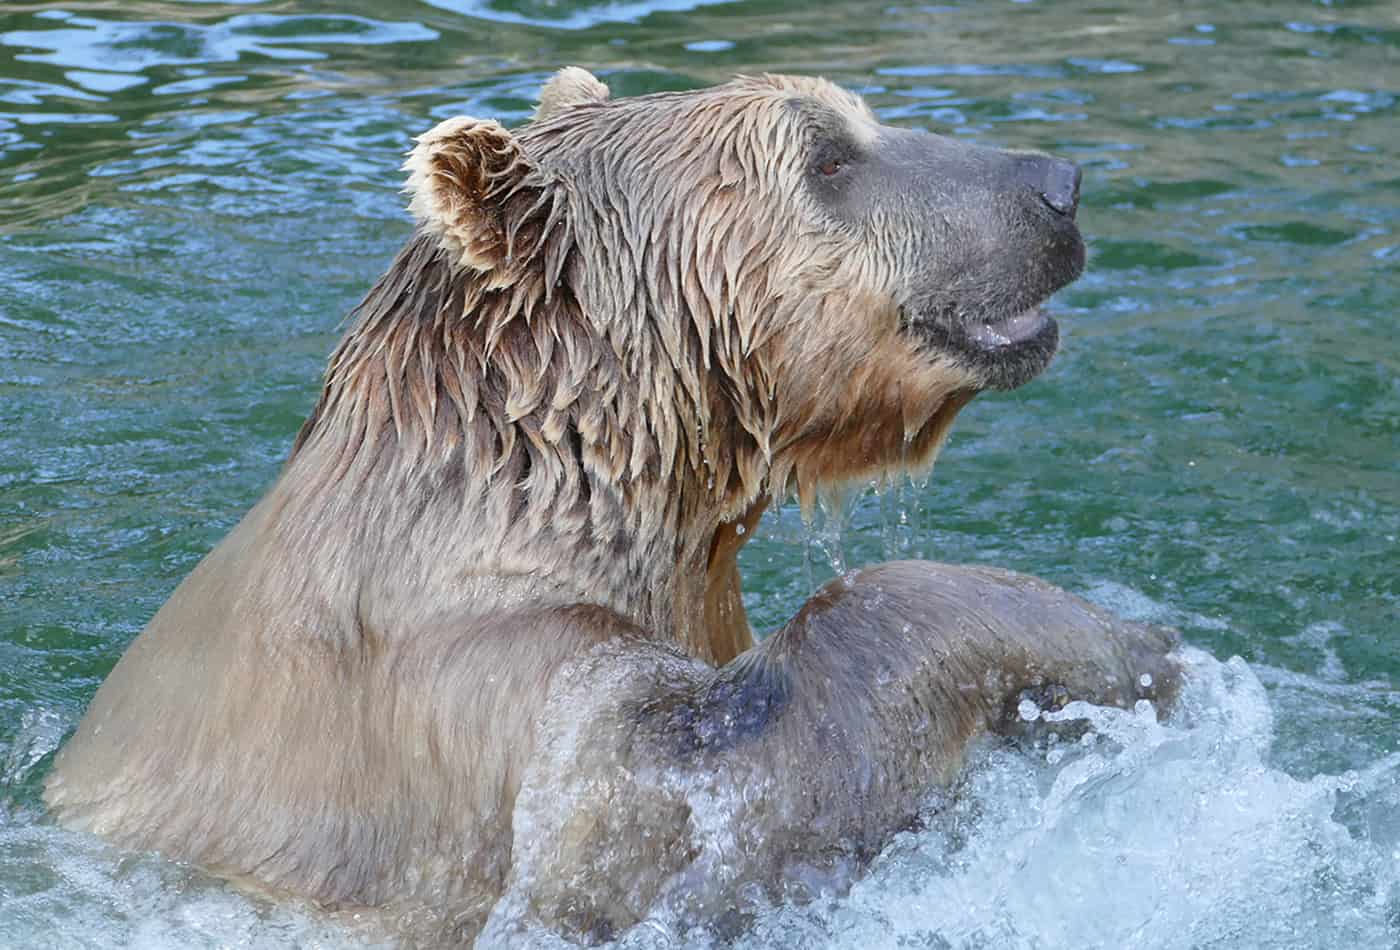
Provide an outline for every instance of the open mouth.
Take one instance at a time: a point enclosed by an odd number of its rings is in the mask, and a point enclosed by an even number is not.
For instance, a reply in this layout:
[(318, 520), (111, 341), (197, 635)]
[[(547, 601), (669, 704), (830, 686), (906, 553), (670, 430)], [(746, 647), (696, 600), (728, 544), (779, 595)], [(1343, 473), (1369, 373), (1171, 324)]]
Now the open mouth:
[(995, 350), (1034, 340), (1046, 331), (1055, 321), (1038, 305), (1009, 317), (977, 324), (968, 328), (967, 335), (971, 343), (989, 350)]
[(1072, 222), (1057, 221), (1048, 245), (1034, 247), (1034, 253), (1021, 257), (1012, 254), (1004, 260), (955, 273), (953, 280), (945, 282), (938, 293), (916, 300), (902, 314), (904, 323), (924, 347), (970, 370), (983, 388), (1014, 389), (1033, 379), (1051, 363), (1059, 344), (1059, 326), (1045, 305), (1052, 295), (1078, 278), (1084, 266), (1084, 244)]
[(1004, 390), (1019, 387), (1036, 376), (1048, 366), (1058, 347), (1059, 337), (1058, 324), (1039, 303), (1009, 316), (960, 322), (950, 322), (939, 320), (912, 322), (925, 345), (951, 357), (976, 372), (985, 387)]

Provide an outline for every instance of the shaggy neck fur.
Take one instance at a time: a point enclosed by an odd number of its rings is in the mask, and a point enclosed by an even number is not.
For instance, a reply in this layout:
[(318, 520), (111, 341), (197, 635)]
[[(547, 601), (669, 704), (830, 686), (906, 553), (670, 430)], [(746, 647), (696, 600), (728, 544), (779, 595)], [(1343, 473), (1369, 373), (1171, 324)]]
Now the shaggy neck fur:
[[(564, 601), (595, 601), (600, 591), (619, 592), (611, 608), (649, 628), (673, 631), (702, 656), (714, 652), (704, 617), (706, 599), (731, 612), (730, 627), (745, 623), (731, 566), (738, 547), (733, 521), (752, 527), (762, 509), (759, 479), (747, 485), (732, 472), (717, 473), (698, 456), (700, 443), (715, 436), (694, 425), (687, 429), (676, 406), (637, 398), (624, 358), (589, 328), (566, 284), (548, 294), (526, 282), (498, 288), (458, 273), (432, 235), (418, 234), (359, 307), (351, 330), (332, 358), (320, 404), (300, 435), (289, 467), (321, 472), (317, 488), (301, 488), (304, 530), (349, 518), (360, 525), (365, 582), (387, 593), (395, 583), (382, 574), (408, 570), (419, 583), (445, 561), (465, 576), (512, 578), (532, 594)], [(567, 577), (570, 588), (554, 589), (554, 579)], [(546, 253), (568, 255), (562, 241)], [(664, 391), (675, 382), (659, 378), (656, 389)], [(300, 475), (282, 480), (288, 487), (301, 483)], [(435, 510), (451, 498), (451, 512)]]

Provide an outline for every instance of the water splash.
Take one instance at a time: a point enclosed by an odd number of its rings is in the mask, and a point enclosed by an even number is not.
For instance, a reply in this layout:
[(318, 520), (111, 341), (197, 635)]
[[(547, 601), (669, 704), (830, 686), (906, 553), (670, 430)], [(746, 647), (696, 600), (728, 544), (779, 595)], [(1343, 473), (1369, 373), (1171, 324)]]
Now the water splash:
[(918, 542), (929, 537), (929, 527), (925, 523), (928, 514), (922, 501), (927, 483), (927, 473), (916, 478), (904, 473), (898, 473), (872, 483), (870, 487), (877, 504), (882, 560), (899, 560), (925, 556)]
[(42, 822), (35, 811), (11, 807), (0, 800), (0, 947), (103, 948), (143, 950), (191, 950), (233, 947), (268, 948), (363, 948), (388, 945), (373, 938), (367, 924), (350, 917), (328, 921), (308, 906), (292, 902), (274, 903), (241, 895), (221, 881), (152, 855), (132, 854), (108, 846), (89, 835), (68, 832)]
[[(1160, 724), (1150, 706), (1126, 711), (1072, 703), (1059, 712), (1022, 711), (1047, 727), (1018, 744), (977, 748), (956, 788), (927, 798), (920, 829), (900, 834), (847, 893), (814, 880), (808, 903), (767, 908), (735, 946), (752, 950), (808, 944), (837, 947), (1034, 948), (1064, 946), (1303, 948), (1394, 945), (1400, 930), (1400, 752), (1358, 770), (1298, 779), (1270, 762), (1278, 718), (1254, 669), (1238, 658), (1223, 663), (1188, 647), (1186, 689), (1171, 719)], [(195, 871), (148, 856), (126, 854), (43, 823), (32, 809), (0, 807), (0, 881), (5, 881), (0, 946), (27, 946), (44, 934), (46, 945), (107, 947), (364, 946), (371, 937), (294, 905), (253, 900)], [(712, 937), (684, 932), (661, 909), (615, 942), (628, 950), (719, 946)], [(51, 718), (37, 710), (1, 758), (8, 764), (33, 762)], [(565, 945), (524, 925), (503, 930), (536, 946)]]
[(48, 755), (56, 750), (65, 732), (73, 724), (59, 710), (48, 707), (30, 707), (22, 710), (19, 716), (19, 725), (0, 764), (0, 789), (17, 789), (30, 778), (38, 764)]
[(1080, 740), (1066, 744), (1049, 734), (1027, 753), (1002, 747), (983, 750), (952, 795), (931, 799), (924, 831), (902, 835), (843, 899), (775, 911), (743, 945), (751, 950), (792, 945), (793, 934), (837, 946), (997, 947), (1106, 946), (1281, 948), (1395, 945), (1400, 898), (1396, 850), (1400, 829), (1392, 808), (1400, 798), (1400, 755), (1389, 756), (1361, 772), (1299, 780), (1267, 764), (1274, 731), (1273, 716), (1261, 682), (1241, 659), (1219, 662), (1189, 650), (1190, 678), (1177, 715), (1160, 725), (1149, 709), (1124, 711), (1074, 704), (1041, 718), (1088, 727)]
[(810, 517), (804, 514), (802, 543), (803, 569), (810, 590), (814, 590), (829, 574), (840, 575), (847, 573), (848, 561), (845, 546), (845, 538), (850, 528), (852, 516), (859, 499), (859, 493), (852, 491), (838, 494), (819, 496)]
[[(841, 947), (1014, 948), (1147, 946), (1157, 948), (1324, 948), (1340, 946), (1392, 946), (1400, 933), (1400, 819), (1400, 752), (1361, 771), (1299, 779), (1269, 764), (1276, 718), (1258, 676), (1239, 657), (1221, 663), (1198, 649), (1184, 648), (1187, 685), (1173, 716), (1161, 723), (1149, 702), (1127, 711), (1072, 702), (1059, 712), (1022, 711), (1046, 727), (1018, 745), (988, 744), (977, 750), (957, 787), (929, 795), (919, 829), (899, 835), (847, 892), (815, 880), (807, 902), (767, 908), (736, 944), (685, 931), (665, 908), (659, 909), (612, 945), (627, 950), (736, 946), (745, 950), (774, 950), (799, 945)], [(534, 946), (567, 946), (519, 917), (494, 932)]]

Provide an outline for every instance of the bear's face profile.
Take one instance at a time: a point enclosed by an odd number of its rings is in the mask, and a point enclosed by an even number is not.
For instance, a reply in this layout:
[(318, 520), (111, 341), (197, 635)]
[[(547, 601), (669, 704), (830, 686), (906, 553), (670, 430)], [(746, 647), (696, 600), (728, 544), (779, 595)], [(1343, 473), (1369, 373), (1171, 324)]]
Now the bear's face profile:
[[(1038, 306), (1082, 270), (1085, 248), (1074, 222), (1079, 170), (1041, 154), (993, 150), (922, 132), (881, 126), (859, 98), (822, 80), (794, 77), (745, 78), (703, 90), (610, 100), (604, 85), (582, 70), (568, 69), (547, 86), (534, 121), (513, 134), (492, 122), (452, 119), (423, 136), (407, 163), (413, 212), (481, 287), (511, 290), (502, 312), (522, 313), (557, 295), (584, 340), (608, 340), (626, 386), (667, 405), (638, 413), (662, 445), (646, 449), (665, 459), (680, 449), (690, 468), (719, 481), (714, 500), (731, 516), (757, 498), (796, 490), (806, 498), (826, 485), (925, 462), (934, 453), (957, 409), (981, 389), (1021, 386), (1047, 366), (1057, 346), (1057, 326)], [(557, 316), (545, 334), (570, 344)]]

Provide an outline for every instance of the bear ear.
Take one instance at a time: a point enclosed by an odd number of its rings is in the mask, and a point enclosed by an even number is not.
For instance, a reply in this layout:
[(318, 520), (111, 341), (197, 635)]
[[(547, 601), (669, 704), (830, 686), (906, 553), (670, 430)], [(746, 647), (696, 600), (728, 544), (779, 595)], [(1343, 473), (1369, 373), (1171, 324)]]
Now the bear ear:
[(607, 101), (610, 95), (609, 87), (585, 69), (571, 66), (560, 69), (542, 89), (534, 116), (536, 121), (550, 118), (578, 105)]
[(409, 209), (426, 232), (435, 235), (457, 265), (489, 272), (512, 260), (514, 230), (505, 213), (509, 200), (519, 193), (534, 168), (515, 137), (496, 121), (459, 117), (446, 120), (418, 138), (402, 168), (409, 173), (404, 190), (411, 195)]

